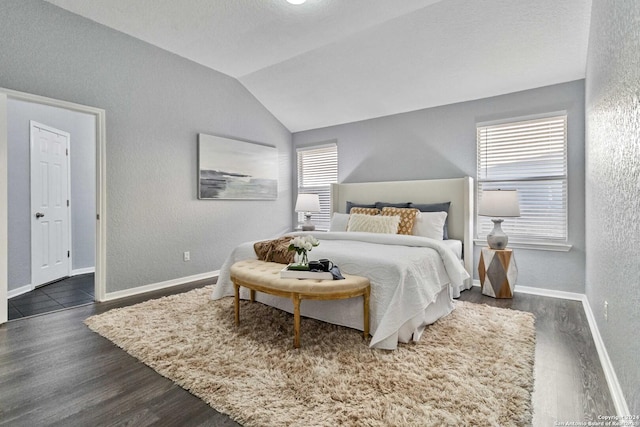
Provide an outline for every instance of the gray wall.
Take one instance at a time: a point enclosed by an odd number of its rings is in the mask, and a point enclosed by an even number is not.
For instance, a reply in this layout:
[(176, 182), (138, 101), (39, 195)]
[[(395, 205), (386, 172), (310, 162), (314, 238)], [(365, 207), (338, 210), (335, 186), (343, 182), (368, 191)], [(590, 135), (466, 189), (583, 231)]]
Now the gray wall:
[[(568, 112), (569, 222), (569, 242), (574, 246), (569, 253), (516, 249), (516, 255), (519, 271), (518, 284), (562, 291), (584, 293), (585, 244), (584, 229), (584, 80), (562, 84), (490, 98), (422, 110), (294, 134), (294, 145), (299, 146), (337, 138), (339, 157), (339, 182), (350, 182), (450, 178), (468, 175), (476, 178), (476, 123), (514, 117), (564, 110)], [(476, 249), (474, 265), (479, 261), (479, 245)]]
[(31, 223), (30, 192), (30, 119), (38, 122), (70, 133), (71, 217), (72, 247), (72, 270), (95, 267), (95, 120), (94, 116), (48, 106), (10, 99), (7, 106), (8, 132), (8, 289), (11, 290), (31, 284)]
[[(640, 341), (637, 337), (640, 326), (640, 63), (640, 3), (636, 0), (593, 0), (586, 84), (586, 107), (587, 127), (586, 162), (587, 180), (586, 184), (587, 240), (586, 292), (602, 337), (622, 388), (631, 414), (640, 414)], [(608, 302), (608, 322), (604, 317), (604, 301)]]
[[(274, 235), (289, 227), (292, 221), (291, 182), (291, 134), (235, 79), (211, 70), (39, 0), (1, 0), (0, 5), (0, 86), (7, 88), (105, 109), (107, 121), (106, 176), (107, 196), (107, 293), (219, 269), (232, 248), (240, 242)], [(279, 153), (279, 196), (277, 201), (197, 201), (197, 133), (205, 133), (275, 145)], [(182, 251), (191, 251), (191, 262), (182, 262)]]

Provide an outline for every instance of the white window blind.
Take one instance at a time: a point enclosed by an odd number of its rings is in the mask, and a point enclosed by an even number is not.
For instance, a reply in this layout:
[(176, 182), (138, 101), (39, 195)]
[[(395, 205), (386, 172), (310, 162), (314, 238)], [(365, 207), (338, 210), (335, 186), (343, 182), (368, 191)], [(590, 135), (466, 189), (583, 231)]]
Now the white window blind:
[[(565, 114), (552, 117), (487, 126), (478, 126), (477, 131), (477, 139), (478, 203), (484, 189), (518, 189), (521, 216), (516, 218), (507, 218), (501, 227), (513, 241), (566, 242), (568, 237), (567, 214), (567, 118)], [(484, 238), (493, 227), (490, 217), (477, 216), (478, 238)]]
[[(312, 214), (312, 221), (318, 229), (329, 230), (331, 215), (331, 184), (337, 182), (338, 178), (338, 158), (337, 145), (334, 143), (302, 148), (297, 149), (297, 166), (298, 194), (303, 193), (314, 193), (319, 195), (321, 212)], [(298, 213), (298, 222), (304, 222), (304, 213)]]

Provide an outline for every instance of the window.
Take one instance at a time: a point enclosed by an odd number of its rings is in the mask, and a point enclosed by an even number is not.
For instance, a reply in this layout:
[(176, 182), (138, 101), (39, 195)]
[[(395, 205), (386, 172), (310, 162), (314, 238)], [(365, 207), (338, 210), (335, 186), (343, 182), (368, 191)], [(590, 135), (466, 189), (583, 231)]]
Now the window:
[[(477, 169), (478, 203), (482, 195), (482, 189), (518, 189), (521, 216), (517, 218), (509, 218), (501, 225), (511, 241), (566, 244), (568, 235), (567, 216), (567, 116), (563, 114), (545, 118), (477, 127)], [(489, 217), (477, 216), (477, 230), (478, 238), (484, 238), (493, 227)]]
[[(334, 143), (300, 148), (297, 151), (297, 168), (298, 194), (303, 193), (314, 193), (319, 195), (321, 212), (312, 214), (312, 221), (316, 226), (317, 229), (329, 229), (331, 214), (331, 184), (337, 182), (338, 176), (338, 160), (337, 145)], [(305, 221), (303, 213), (298, 213), (298, 223)]]

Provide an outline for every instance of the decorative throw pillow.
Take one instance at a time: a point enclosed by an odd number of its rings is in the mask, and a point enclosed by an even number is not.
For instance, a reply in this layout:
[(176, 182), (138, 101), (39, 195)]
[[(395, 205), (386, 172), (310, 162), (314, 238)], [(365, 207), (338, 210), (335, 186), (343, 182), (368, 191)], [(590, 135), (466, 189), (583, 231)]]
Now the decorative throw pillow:
[(397, 234), (410, 235), (412, 234), (414, 224), (416, 216), (420, 212), (416, 209), (398, 208), (392, 207), (383, 207), (381, 214), (383, 216), (400, 216), (400, 222), (398, 227)]
[(332, 217), (330, 224), (330, 228), (329, 231), (336, 232), (342, 232), (347, 231), (348, 224), (350, 215), (342, 213), (335, 212)]
[(443, 229), (447, 216), (447, 212), (420, 212), (417, 216), (414, 223), (412, 235), (426, 237), (438, 240), (443, 240)]
[(400, 220), (400, 216), (387, 216), (359, 214), (351, 214), (349, 220), (347, 231), (350, 232), (363, 232), (378, 233), (393, 234), (397, 233), (398, 227)]
[[(435, 212), (442, 211), (448, 213), (450, 206), (451, 202), (444, 202), (440, 203), (422, 204), (417, 204), (411, 203), (411, 208), (415, 208), (423, 212)], [(448, 220), (446, 220), (443, 229), (443, 239), (446, 240), (448, 239)]]
[(398, 203), (380, 202), (375, 202), (375, 207), (381, 210), (385, 207), (386, 207), (409, 208), (411, 203), (409, 202)]
[(355, 214), (374, 215), (378, 215), (380, 212), (380, 210), (376, 208), (356, 207), (352, 207), (350, 211), (348, 212), (351, 214)]
[(377, 206), (374, 204), (369, 204), (357, 203), (349, 201), (347, 201), (346, 204), (346, 208), (345, 212), (350, 213), (351, 209), (351, 208), (355, 207), (374, 208)]

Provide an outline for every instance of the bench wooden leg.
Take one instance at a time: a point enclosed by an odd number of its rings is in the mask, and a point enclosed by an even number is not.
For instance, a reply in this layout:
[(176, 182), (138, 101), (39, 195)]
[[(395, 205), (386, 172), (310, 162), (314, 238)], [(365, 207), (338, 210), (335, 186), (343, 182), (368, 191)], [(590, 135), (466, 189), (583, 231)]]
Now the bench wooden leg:
[(238, 284), (234, 283), (235, 293), (234, 301), (235, 317), (235, 321), (236, 325), (239, 325), (239, 318), (240, 320), (239, 311), (239, 291), (240, 287)]
[(256, 291), (252, 289), (250, 289), (250, 300), (252, 303), (256, 301), (255, 300)]
[(294, 348), (300, 348), (300, 304), (301, 300), (298, 294), (293, 293), (292, 297), (294, 308)]
[(369, 306), (370, 292), (370, 288), (366, 288), (365, 292), (363, 295), (363, 302), (364, 308), (363, 306), (364, 316), (364, 329), (363, 334), (365, 339), (369, 338)]

